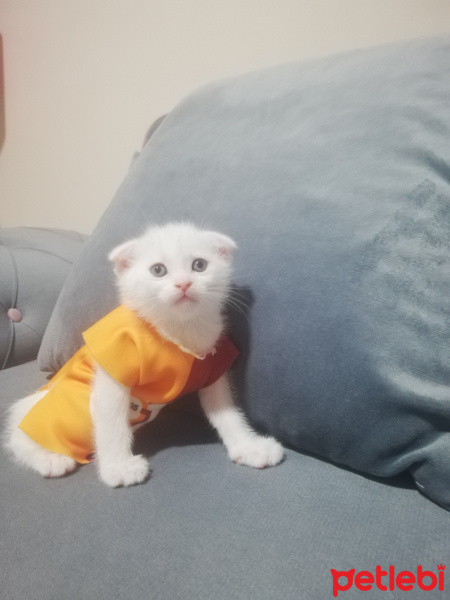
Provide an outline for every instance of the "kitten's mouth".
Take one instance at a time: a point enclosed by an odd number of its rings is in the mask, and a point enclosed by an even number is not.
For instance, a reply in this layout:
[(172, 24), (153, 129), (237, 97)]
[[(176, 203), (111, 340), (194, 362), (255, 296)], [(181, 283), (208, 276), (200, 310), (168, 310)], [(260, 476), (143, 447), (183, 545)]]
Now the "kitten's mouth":
[(176, 305), (186, 304), (195, 303), (195, 299), (188, 295), (184, 293), (184, 294), (181, 295), (175, 302)]

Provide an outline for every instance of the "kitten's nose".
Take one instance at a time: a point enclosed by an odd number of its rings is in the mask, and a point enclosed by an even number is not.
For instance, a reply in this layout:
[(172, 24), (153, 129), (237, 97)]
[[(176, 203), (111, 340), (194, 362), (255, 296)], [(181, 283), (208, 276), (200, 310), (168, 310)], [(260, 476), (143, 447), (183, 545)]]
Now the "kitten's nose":
[(185, 292), (191, 287), (192, 283), (190, 282), (182, 282), (184, 283), (176, 284), (175, 283), (175, 287), (181, 289), (183, 293), (187, 293)]

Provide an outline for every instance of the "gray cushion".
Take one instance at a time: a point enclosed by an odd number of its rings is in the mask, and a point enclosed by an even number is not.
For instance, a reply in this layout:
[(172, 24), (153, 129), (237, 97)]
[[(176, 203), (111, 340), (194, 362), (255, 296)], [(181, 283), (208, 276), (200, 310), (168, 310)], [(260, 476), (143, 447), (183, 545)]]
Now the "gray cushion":
[(114, 245), (141, 231), (144, 222), (188, 218), (223, 230), (238, 241), (237, 280), (250, 307), (248, 320), (233, 315), (233, 334), (242, 350), (237, 376), (241, 400), (255, 424), (290, 445), (374, 475), (389, 476), (409, 469), (423, 493), (450, 509), (450, 232), (449, 155), (450, 42), (448, 38), (400, 44), (306, 63), (296, 63), (213, 84), (187, 98), (161, 124), (134, 165), (70, 274), (52, 317), (39, 358), (41, 366), (54, 371), (81, 345), (81, 331), (117, 304), (113, 278), (105, 256)]
[[(94, 463), (63, 479), (47, 480), (6, 460), (0, 446), (0, 487), (2, 562), (1, 597), (7, 600), (144, 600), (332, 600), (332, 570), (374, 570), (377, 565), (415, 572), (419, 564), (436, 574), (438, 564), (447, 562), (450, 533), (450, 515), (418, 494), (404, 476), (386, 484), (334, 466), (326, 462), (290, 451), (283, 465), (262, 471), (235, 466), (227, 459), (225, 451), (203, 419), (183, 411), (183, 402), (165, 411), (154, 422), (140, 431), (136, 449), (151, 457), (152, 477), (145, 485), (113, 491), (99, 481)], [(5, 408), (14, 399), (46, 381), (33, 362), (0, 372), (0, 422)], [(444, 594), (436, 590), (425, 593), (416, 587), (403, 597), (409, 600), (443, 600)], [(371, 590), (368, 599), (403, 598), (402, 592)], [(338, 599), (359, 600), (368, 596), (355, 587), (339, 594)]]
[(78, 255), (85, 237), (77, 233), (53, 229), (25, 228), (2, 228), (0, 232), (0, 369), (13, 366), (36, 358), (44, 332), (65, 279), (73, 262)]

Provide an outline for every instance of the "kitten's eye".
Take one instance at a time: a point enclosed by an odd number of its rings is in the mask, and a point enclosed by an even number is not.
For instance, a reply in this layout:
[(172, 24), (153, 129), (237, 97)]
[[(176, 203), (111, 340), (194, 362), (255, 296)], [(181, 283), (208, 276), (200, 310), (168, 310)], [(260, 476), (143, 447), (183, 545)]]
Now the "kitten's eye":
[(165, 276), (167, 274), (167, 270), (165, 266), (163, 264), (159, 263), (154, 265), (150, 268), (150, 273), (156, 277), (160, 278), (161, 277)]
[(192, 266), (192, 270), (198, 272), (202, 272), (206, 270), (208, 264), (206, 260), (200, 258), (193, 260)]

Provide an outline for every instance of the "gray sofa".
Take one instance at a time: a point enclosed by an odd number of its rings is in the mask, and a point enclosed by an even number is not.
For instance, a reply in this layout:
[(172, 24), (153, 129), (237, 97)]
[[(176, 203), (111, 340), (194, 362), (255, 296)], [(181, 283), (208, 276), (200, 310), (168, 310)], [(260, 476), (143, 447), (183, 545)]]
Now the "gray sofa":
[(146, 144), (92, 235), (87, 240), (73, 233), (36, 230), (0, 230), (1, 411), (39, 386), (81, 345), (81, 332), (118, 303), (106, 252), (116, 244), (140, 232), (145, 224), (185, 218), (223, 230), (238, 242), (235, 287), (242, 310), (229, 309), (230, 333), (242, 352), (234, 371), (238, 400), (256, 428), (274, 435), (286, 445), (286, 461), (274, 468), (261, 471), (232, 465), (192, 397), (176, 402), (136, 436), (136, 450), (151, 458), (152, 476), (143, 486), (112, 490), (98, 481), (93, 463), (66, 478), (47, 480), (16, 466), (1, 452), (1, 597), (7, 600), (115, 600), (278, 600), (342, 598), (446, 598), (450, 587), (442, 567), (448, 563), (450, 546), (450, 38), (417, 41), (282, 66), (215, 83), (192, 94), (153, 128)]

